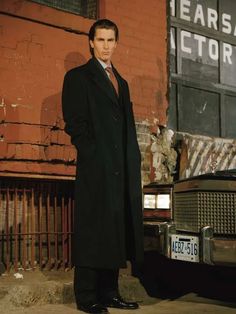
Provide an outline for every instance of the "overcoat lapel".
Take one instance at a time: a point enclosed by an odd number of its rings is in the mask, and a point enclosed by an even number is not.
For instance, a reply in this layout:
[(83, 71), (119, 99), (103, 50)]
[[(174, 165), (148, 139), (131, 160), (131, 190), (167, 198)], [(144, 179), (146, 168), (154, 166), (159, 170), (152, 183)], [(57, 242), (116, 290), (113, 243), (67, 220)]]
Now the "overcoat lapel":
[[(114, 89), (113, 88), (111, 85), (112, 84), (109, 79), (104, 70), (97, 60), (94, 58), (93, 58), (89, 60), (88, 65), (90, 77), (100, 89), (101, 88), (104, 92), (112, 101), (114, 103), (118, 106), (119, 106), (119, 101)], [(118, 80), (119, 88), (120, 91), (120, 84)]]

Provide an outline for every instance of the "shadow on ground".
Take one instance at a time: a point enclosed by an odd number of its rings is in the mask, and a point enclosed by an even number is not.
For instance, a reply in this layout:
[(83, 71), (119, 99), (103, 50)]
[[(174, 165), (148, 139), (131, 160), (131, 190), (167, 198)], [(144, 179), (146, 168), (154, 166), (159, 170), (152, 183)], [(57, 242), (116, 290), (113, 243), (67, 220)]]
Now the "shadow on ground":
[(202, 297), (214, 299), (229, 302), (234, 302), (236, 299), (236, 268), (219, 266), (206, 265), (170, 260), (161, 255), (155, 251), (145, 252), (145, 258), (143, 266), (140, 268), (133, 267), (133, 274), (138, 277), (141, 283), (144, 287), (149, 296), (157, 298), (170, 299), (175, 299), (180, 297), (185, 294), (193, 292)]

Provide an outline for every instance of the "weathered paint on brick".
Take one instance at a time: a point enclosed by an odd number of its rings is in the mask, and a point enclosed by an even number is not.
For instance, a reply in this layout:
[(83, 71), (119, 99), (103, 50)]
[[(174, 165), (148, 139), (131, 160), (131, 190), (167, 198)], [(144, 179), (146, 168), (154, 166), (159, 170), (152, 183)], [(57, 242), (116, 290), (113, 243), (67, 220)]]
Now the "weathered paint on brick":
[[(0, 171), (5, 171), (69, 175), (74, 174), (75, 169), (76, 152), (70, 142), (69, 138), (63, 131), (64, 126), (61, 110), (61, 90), (64, 73), (71, 68), (84, 63), (90, 56), (88, 46), (88, 37), (84, 34), (76, 34), (30, 21), (20, 19), (12, 16), (1, 14), (0, 23), (1, 57), (0, 64), (1, 68), (0, 77)], [(145, 134), (140, 135), (140, 146), (143, 156), (148, 145), (145, 141), (150, 137), (149, 127), (159, 124), (166, 125), (167, 90), (166, 41), (167, 36), (166, 13), (166, 0), (151, 0), (147, 3), (140, 0), (133, 1), (119, 0), (103, 0), (102, 17), (116, 21), (120, 30), (120, 41), (114, 57), (114, 63), (118, 69), (129, 82), (132, 101), (139, 133), (139, 125), (146, 124)], [(0, 5), (0, 11), (64, 27), (72, 28), (85, 34), (95, 21), (27, 1), (1, 0)], [(145, 172), (147, 176), (150, 169), (148, 165), (149, 156), (144, 163)], [(67, 163), (71, 164), (68, 169)]]
[(67, 176), (74, 176), (74, 172), (75, 168), (74, 165), (73, 165), (66, 163), (65, 164), (59, 163), (54, 163), (52, 168), (52, 163), (50, 162), (46, 162), (42, 163), (31, 161), (23, 161), (25, 162), (15, 160), (11, 162), (2, 160), (1, 163), (1, 171), (4, 172), (20, 174), (22, 173), (37, 174), (47, 175), (50, 174), (57, 176), (59, 176), (63, 174)]

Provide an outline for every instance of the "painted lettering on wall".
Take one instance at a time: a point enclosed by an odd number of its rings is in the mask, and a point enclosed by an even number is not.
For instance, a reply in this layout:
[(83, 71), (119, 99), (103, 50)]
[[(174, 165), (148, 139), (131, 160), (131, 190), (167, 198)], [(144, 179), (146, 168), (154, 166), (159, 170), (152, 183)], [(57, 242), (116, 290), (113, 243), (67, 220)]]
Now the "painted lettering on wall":
[[(200, 25), (207, 28), (229, 35), (236, 37), (236, 12), (232, 9), (232, 14), (225, 12), (218, 13), (215, 7), (209, 7), (209, 3), (206, 1), (202, 1), (180, 0), (170, 0), (170, 12), (172, 16), (177, 16), (176, 7), (177, 1), (179, 9), (178, 17), (184, 21)], [(213, 61), (218, 61), (221, 57), (223, 61), (229, 65), (233, 64), (233, 61), (236, 57), (236, 47), (226, 42), (222, 42), (222, 50), (219, 41), (213, 38), (206, 37), (199, 34), (193, 33), (186, 30), (180, 30), (180, 48), (182, 52), (190, 55), (193, 53), (193, 49), (197, 50), (197, 56), (201, 58), (204, 51), (207, 52), (208, 57)], [(175, 50), (176, 49), (174, 36), (175, 36), (173, 29), (171, 31), (171, 48)], [(234, 8), (236, 7), (234, 3)]]

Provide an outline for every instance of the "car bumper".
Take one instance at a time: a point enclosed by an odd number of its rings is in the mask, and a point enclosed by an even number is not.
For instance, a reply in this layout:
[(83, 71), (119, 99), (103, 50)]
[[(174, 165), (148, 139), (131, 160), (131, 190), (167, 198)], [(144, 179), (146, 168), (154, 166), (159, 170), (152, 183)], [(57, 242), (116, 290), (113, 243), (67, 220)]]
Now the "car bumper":
[[(199, 261), (202, 263), (213, 265), (236, 266), (236, 238), (225, 238), (218, 236), (214, 236), (212, 228), (208, 227), (204, 227), (199, 235), (198, 233), (200, 245), (199, 249), (200, 253)], [(181, 235), (181, 232), (176, 231), (175, 225), (165, 222), (144, 222), (145, 233), (148, 237), (153, 239), (151, 247), (156, 249), (162, 254), (171, 259), (171, 250), (170, 239), (172, 234), (177, 234)], [(191, 235), (193, 234), (183, 233), (183, 235)]]
[(213, 231), (212, 228), (208, 227), (204, 227), (202, 230), (201, 236), (202, 240), (202, 259), (204, 263), (216, 265), (223, 265), (236, 266), (236, 238), (224, 238), (219, 236), (217, 237), (213, 235)]

